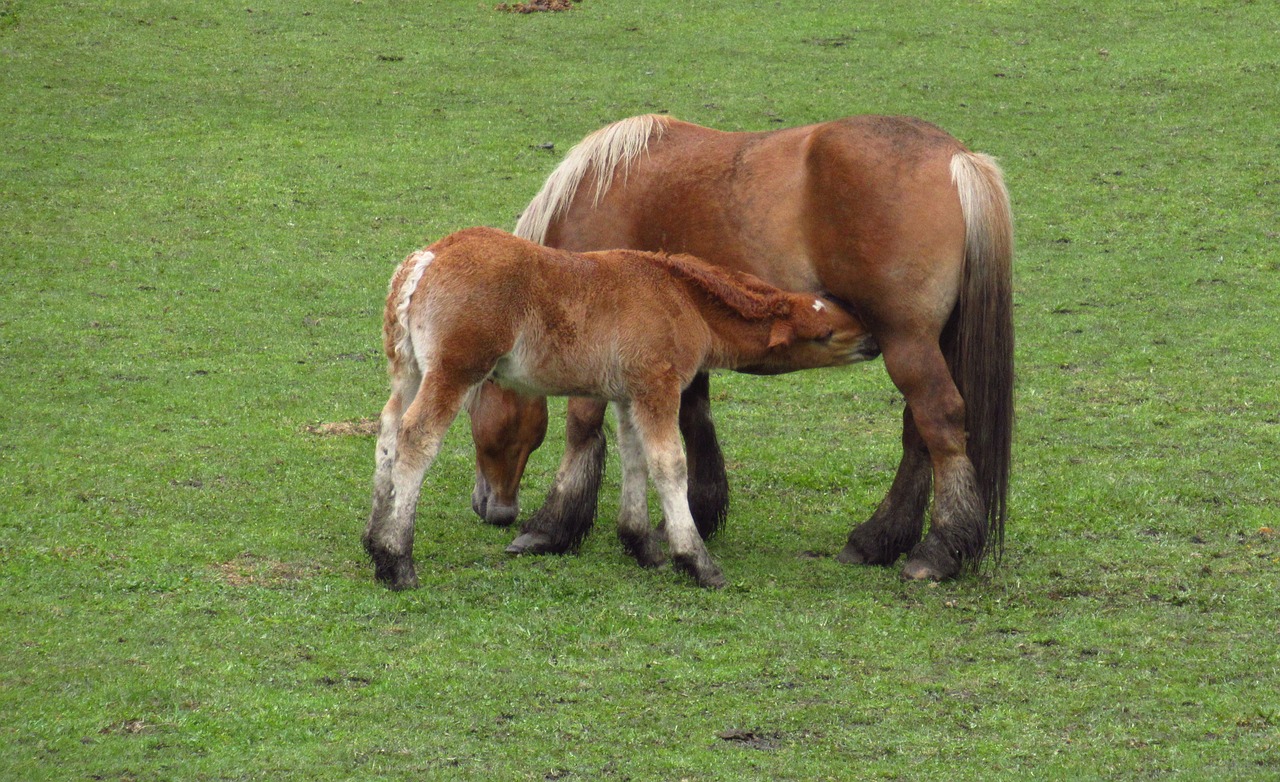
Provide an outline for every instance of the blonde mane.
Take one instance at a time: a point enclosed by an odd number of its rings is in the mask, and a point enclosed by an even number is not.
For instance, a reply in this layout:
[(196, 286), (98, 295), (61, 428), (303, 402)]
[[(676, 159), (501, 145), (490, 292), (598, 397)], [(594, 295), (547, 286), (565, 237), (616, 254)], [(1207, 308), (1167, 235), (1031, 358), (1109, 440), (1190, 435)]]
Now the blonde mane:
[(609, 188), (617, 169), (621, 166), (625, 178), (631, 163), (645, 151), (650, 140), (655, 134), (660, 137), (670, 119), (663, 115), (647, 114), (622, 120), (595, 131), (573, 147), (563, 160), (554, 170), (518, 220), (514, 234), (540, 244), (544, 242), (549, 225), (554, 218), (568, 209), (580, 184), (589, 170), (594, 172), (594, 207)]

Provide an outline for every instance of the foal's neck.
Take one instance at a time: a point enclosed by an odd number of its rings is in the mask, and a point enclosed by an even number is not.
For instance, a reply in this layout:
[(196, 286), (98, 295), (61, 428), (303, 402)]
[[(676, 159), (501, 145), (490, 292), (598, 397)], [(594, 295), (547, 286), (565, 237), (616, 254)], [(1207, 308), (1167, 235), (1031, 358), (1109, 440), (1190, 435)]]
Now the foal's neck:
[(748, 319), (739, 315), (718, 311), (708, 316), (704, 312), (704, 319), (711, 331), (713, 344), (707, 368), (732, 369), (761, 360), (767, 353), (773, 325), (779, 318)]

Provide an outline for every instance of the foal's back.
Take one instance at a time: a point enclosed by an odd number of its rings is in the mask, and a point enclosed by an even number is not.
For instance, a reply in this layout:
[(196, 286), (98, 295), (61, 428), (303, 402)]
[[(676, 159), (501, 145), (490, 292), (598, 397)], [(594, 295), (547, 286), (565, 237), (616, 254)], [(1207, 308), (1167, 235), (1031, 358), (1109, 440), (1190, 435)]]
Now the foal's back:
[(491, 369), (497, 382), (527, 394), (588, 396), (615, 399), (627, 396), (643, 375), (661, 367), (673, 372), (680, 383), (687, 383), (700, 367), (710, 346), (710, 333), (687, 291), (665, 266), (646, 254), (626, 250), (579, 254), (547, 248), (491, 228), (471, 228), (452, 234), (426, 249), (435, 256), (424, 272), (413, 302), (414, 314), (450, 361), (465, 363), (468, 375), (484, 377)]

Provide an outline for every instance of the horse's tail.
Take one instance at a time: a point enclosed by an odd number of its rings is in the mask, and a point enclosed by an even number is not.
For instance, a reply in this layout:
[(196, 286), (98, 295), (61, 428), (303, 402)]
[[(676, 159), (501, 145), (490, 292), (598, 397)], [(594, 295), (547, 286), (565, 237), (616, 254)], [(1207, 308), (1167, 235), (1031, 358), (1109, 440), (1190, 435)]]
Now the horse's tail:
[(984, 555), (994, 542), (998, 558), (1003, 549), (1014, 415), (1014, 351), (1012, 285), (1013, 229), (1009, 197), (999, 165), (989, 155), (960, 151), (951, 157), (951, 175), (959, 194), (966, 227), (964, 275), (959, 300), (945, 348), (947, 360), (966, 409), (967, 451), (973, 464), (987, 516), (987, 544)]
[(411, 335), (409, 329), (409, 311), (412, 298), (427, 267), (436, 256), (430, 250), (421, 250), (410, 255), (397, 269), (390, 282), (384, 311), (383, 334), (384, 351), (389, 363), (389, 372), (393, 375), (398, 375), (406, 362), (415, 361)]
[(551, 221), (569, 208), (582, 181), (589, 171), (594, 173), (594, 204), (598, 206), (599, 201), (608, 190), (619, 167), (625, 176), (632, 162), (646, 150), (651, 138), (661, 135), (669, 121), (666, 116), (651, 114), (621, 120), (591, 133), (571, 149), (564, 159), (554, 170), (519, 219), (514, 232), (517, 236), (543, 244)]

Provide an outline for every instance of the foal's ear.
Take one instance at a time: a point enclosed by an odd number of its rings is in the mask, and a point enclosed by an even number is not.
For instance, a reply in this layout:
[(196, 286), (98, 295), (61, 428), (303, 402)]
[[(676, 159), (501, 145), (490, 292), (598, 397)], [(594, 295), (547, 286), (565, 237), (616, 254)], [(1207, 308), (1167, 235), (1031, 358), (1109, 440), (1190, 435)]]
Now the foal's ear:
[(776, 320), (772, 326), (768, 344), (768, 348), (770, 349), (791, 344), (795, 337), (794, 331), (790, 323), (784, 320)]

